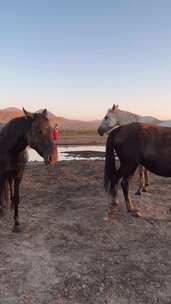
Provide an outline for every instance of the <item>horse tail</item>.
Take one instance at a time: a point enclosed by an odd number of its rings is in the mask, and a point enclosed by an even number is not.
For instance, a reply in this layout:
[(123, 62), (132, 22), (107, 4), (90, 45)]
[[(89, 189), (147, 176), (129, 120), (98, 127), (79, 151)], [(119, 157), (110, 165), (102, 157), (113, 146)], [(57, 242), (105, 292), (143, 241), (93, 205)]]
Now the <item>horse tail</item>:
[(114, 139), (115, 135), (119, 128), (118, 128), (114, 130), (109, 134), (106, 144), (106, 155), (105, 160), (104, 179), (104, 187), (106, 192), (111, 192), (112, 190), (112, 185), (114, 184), (117, 172), (116, 164), (115, 162), (114, 143)]

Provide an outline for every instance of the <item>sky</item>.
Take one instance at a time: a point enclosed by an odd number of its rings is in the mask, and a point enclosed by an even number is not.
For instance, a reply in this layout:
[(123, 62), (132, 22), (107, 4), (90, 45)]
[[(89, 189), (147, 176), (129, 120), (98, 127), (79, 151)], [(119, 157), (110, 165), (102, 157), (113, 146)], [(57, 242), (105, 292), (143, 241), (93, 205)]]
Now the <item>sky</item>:
[(44, 107), (58, 115), (68, 118), (89, 120), (102, 118), (106, 112), (115, 102), (121, 109), (144, 115), (151, 115), (163, 119), (171, 119), (171, 11), (171, 0), (87, 0), (33, 0), (0, 1), (0, 108), (11, 107), (25, 108), (31, 112)]

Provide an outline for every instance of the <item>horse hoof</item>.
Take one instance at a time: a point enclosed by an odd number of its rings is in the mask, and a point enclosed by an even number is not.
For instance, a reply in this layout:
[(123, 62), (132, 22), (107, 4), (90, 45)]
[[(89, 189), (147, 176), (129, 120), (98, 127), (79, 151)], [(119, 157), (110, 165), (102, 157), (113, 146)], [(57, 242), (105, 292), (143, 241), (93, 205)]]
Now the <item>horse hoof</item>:
[(18, 225), (14, 225), (13, 230), (12, 231), (16, 233), (20, 232), (21, 230), (20, 226)]
[(134, 211), (131, 211), (131, 215), (135, 217), (139, 217), (142, 218), (142, 216), (140, 212), (136, 210), (132, 210)]
[(147, 192), (147, 189), (145, 188), (142, 189), (143, 192)]

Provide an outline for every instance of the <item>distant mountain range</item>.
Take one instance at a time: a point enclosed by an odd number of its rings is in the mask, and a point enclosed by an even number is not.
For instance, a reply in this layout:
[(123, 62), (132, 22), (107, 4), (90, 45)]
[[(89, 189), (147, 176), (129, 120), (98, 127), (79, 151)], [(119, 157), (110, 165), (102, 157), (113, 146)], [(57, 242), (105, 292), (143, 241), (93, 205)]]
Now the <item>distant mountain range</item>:
[[(63, 117), (59, 116), (57, 116), (51, 112), (49, 111), (48, 110), (48, 114), (51, 125), (54, 126), (56, 122), (57, 123), (58, 123), (60, 129), (63, 130), (97, 130), (98, 127), (100, 123), (100, 120), (87, 121), (77, 120), (67, 119)], [(23, 115), (23, 111), (17, 108), (9, 107), (8, 108), (2, 109), (0, 111), (0, 123), (3, 124), (14, 118), (19, 117)], [(161, 121), (153, 117), (149, 116), (144, 116), (149, 123), (159, 124), (164, 126), (171, 126), (171, 122), (170, 120), (166, 121)]]
[[(65, 130), (94, 130), (98, 128), (100, 122), (99, 120), (87, 121), (77, 120), (67, 119), (63, 117), (57, 116), (51, 112), (48, 111), (48, 114), (50, 122), (52, 126), (56, 123), (58, 123), (60, 129)], [(16, 108), (10, 108), (12, 107), (8, 108), (2, 109), (0, 111), (0, 123), (4, 123), (3, 124), (14, 118), (19, 117), (23, 115), (23, 113), (20, 109)]]

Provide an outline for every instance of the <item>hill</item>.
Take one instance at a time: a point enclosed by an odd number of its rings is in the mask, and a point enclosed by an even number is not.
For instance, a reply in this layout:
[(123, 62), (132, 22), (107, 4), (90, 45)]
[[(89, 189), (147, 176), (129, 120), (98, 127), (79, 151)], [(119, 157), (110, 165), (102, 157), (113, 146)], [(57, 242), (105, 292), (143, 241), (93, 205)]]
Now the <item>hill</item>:
[[(50, 122), (52, 126), (56, 123), (58, 123), (60, 129), (65, 130), (96, 130), (99, 125), (100, 121), (96, 120), (92, 121), (85, 121), (77, 120), (67, 119), (63, 117), (57, 116), (51, 112), (49, 111), (48, 110), (48, 114)], [(12, 119), (16, 117), (19, 117), (23, 115), (23, 113), (20, 109), (16, 108), (6, 108), (0, 110), (0, 121), (1, 123), (5, 123)]]
[[(57, 116), (53, 113), (49, 111), (48, 110), (48, 114), (51, 125), (54, 126), (55, 123), (58, 123), (59, 127), (59, 129), (69, 131), (82, 131), (80, 130), (86, 131), (91, 130), (96, 131), (100, 123), (100, 120), (87, 121), (77, 120), (68, 119), (60, 116)], [(23, 111), (17, 108), (11, 107), (7, 107), (9, 108), (1, 109), (0, 112), (0, 123), (4, 123), (3, 124), (16, 117), (19, 117), (23, 115)], [(161, 123), (161, 125), (166, 125), (170, 122), (168, 121), (161, 122), (160, 120), (150, 116), (143, 116), (142, 115), (143, 121), (145, 117), (146, 122), (151, 123), (157, 124)]]

